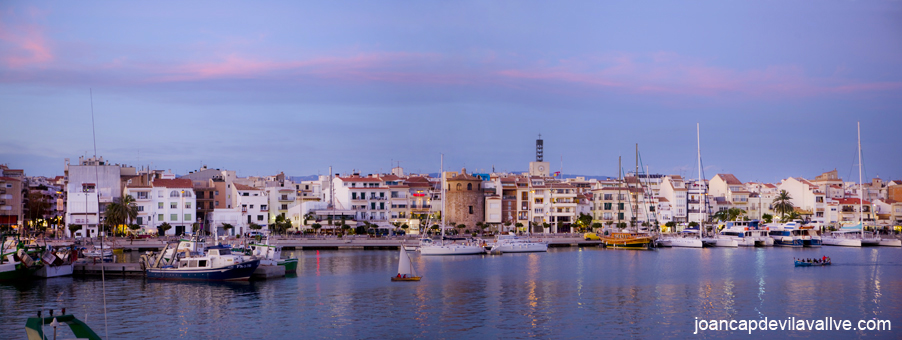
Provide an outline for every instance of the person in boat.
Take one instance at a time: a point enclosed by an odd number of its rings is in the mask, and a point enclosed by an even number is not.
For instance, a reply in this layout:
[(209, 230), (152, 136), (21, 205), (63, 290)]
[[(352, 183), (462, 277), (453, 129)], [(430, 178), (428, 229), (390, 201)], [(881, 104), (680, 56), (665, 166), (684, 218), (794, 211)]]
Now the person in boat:
[(401, 278), (401, 274), (400, 273), (396, 275), (398, 276), (396, 277)]

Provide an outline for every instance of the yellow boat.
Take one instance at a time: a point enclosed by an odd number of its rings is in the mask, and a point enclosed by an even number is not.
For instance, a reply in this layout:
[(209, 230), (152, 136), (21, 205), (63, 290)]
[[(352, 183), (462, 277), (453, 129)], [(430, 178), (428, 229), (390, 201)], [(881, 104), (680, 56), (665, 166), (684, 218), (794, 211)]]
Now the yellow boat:
[(636, 232), (615, 232), (608, 235), (601, 235), (600, 237), (603, 243), (604, 247), (608, 248), (629, 249), (649, 249), (653, 248), (654, 242), (654, 238), (651, 234)]

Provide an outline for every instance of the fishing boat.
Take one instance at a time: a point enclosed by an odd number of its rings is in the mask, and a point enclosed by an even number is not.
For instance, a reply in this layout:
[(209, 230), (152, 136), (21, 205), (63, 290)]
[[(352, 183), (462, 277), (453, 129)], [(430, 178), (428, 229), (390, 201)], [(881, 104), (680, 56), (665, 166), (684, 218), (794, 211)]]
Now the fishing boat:
[[(41, 311), (37, 312), (37, 317), (31, 317), (26, 320), (25, 328), (28, 340), (35, 340), (56, 339), (56, 328), (61, 325), (67, 325), (74, 336), (78, 339), (100, 340), (101, 338), (86, 324), (71, 314), (66, 314), (66, 310), (64, 307), (60, 315), (54, 317), (52, 309), (49, 317), (42, 317)], [(53, 327), (53, 336), (48, 336), (44, 334), (44, 328), (48, 326)]]
[(298, 258), (292, 258), (282, 259), (282, 246), (271, 245), (268, 238), (265, 244), (259, 244), (253, 243), (248, 245), (250, 255), (254, 256), (260, 260), (260, 265), (283, 266), (287, 273), (295, 273), (297, 270), (298, 262)]
[(17, 242), (11, 238), (7, 238), (7, 234), (0, 234), (0, 264), (0, 282), (16, 282), (29, 280), (40, 266), (40, 262), (35, 261), (25, 249), (21, 247), (21, 242)]
[(166, 249), (152, 259), (142, 255), (142, 263), (146, 269), (146, 275), (148, 279), (184, 280), (211, 281), (221, 281), (248, 280), (260, 264), (260, 259), (245, 260), (243, 256), (232, 254), (228, 246), (215, 246), (206, 248), (203, 253), (197, 252), (176, 252), (174, 257), (165, 262), (163, 258)]
[(794, 258), (794, 265), (797, 267), (820, 266), (831, 265), (832, 261), (829, 257), (824, 257), (826, 258), (821, 260), (815, 259), (814, 260), (808, 259), (802, 259)]
[(406, 251), (403, 245), (399, 247), (400, 249), (400, 253), (399, 260), (398, 271), (397, 275), (392, 277), (390, 281), (420, 281), (421, 277), (417, 275), (413, 267), (409, 256)]
[(77, 259), (77, 250), (68, 248), (55, 249), (51, 246), (47, 246), (41, 257), (43, 264), (35, 272), (35, 276), (45, 278), (58, 277), (72, 275), (74, 270), (74, 264)]
[(499, 251), (503, 253), (543, 252), (547, 252), (548, 246), (547, 242), (538, 242), (530, 240), (528, 237), (520, 237), (512, 232), (506, 235), (497, 235), (491, 250), (491, 252)]
[(441, 215), (441, 239), (437, 242), (429, 238), (425, 238), (420, 241), (420, 250), (421, 254), (430, 256), (447, 255), (472, 255), (485, 254), (484, 242), (469, 238), (458, 238), (446, 239), (445, 234), (445, 204), (446, 200), (445, 193), (445, 179), (443, 173), (443, 154), (442, 156), (442, 171), (440, 171), (441, 179), (442, 206)]

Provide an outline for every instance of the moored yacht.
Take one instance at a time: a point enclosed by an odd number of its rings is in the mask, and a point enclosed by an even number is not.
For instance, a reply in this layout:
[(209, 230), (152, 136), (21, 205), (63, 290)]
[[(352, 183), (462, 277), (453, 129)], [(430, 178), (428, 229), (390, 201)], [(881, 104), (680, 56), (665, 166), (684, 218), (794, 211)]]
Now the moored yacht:
[(528, 237), (520, 237), (512, 233), (505, 235), (500, 235), (496, 236), (495, 242), (491, 249), (492, 252), (497, 251), (504, 253), (540, 252), (546, 252), (548, 248), (548, 244), (545, 242), (538, 242), (530, 240)]
[(754, 220), (752, 221), (731, 221), (727, 222), (726, 227), (719, 233), (723, 237), (730, 238), (736, 241), (739, 246), (760, 247), (773, 245), (773, 241), (764, 231), (759, 228), (759, 220)]
[(767, 225), (768, 234), (774, 241), (774, 246), (795, 247), (803, 247), (803, 240), (792, 232), (796, 231), (798, 226), (796, 222), (789, 222), (787, 223), (776, 223)]

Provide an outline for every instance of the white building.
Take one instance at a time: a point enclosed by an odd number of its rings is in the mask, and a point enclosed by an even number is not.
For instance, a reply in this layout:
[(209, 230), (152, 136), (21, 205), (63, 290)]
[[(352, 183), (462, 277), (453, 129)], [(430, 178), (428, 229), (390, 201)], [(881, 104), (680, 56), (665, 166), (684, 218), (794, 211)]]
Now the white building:
[(233, 197), (237, 197), (237, 207), (240, 211), (240, 219), (234, 230), (235, 234), (242, 234), (250, 230), (249, 226), (252, 224), (261, 225), (263, 230), (267, 230), (269, 218), (269, 201), (267, 192), (257, 188), (237, 183), (232, 184)]
[[(65, 219), (66, 223), (72, 225), (81, 225), (82, 229), (77, 232), (75, 236), (96, 237), (98, 232), (98, 224), (103, 222), (102, 214), (105, 210), (106, 205), (121, 197), (120, 177), (122, 170), (119, 165), (110, 165), (102, 158), (89, 158), (79, 157), (79, 164), (69, 164), (69, 159), (66, 159), (65, 171), (68, 181), (66, 186), (67, 208)], [(67, 236), (73, 236), (70, 231), (66, 228)]]

